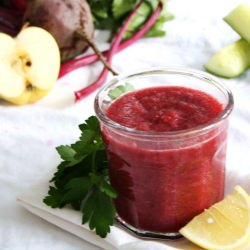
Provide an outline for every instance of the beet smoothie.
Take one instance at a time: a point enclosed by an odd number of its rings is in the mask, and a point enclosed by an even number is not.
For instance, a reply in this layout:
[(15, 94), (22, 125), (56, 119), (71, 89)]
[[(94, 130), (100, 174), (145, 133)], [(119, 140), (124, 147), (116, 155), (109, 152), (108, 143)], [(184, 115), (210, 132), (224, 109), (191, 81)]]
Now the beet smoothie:
[(118, 192), (118, 198), (114, 200), (118, 216), (127, 226), (140, 232), (147, 231), (157, 233), (175, 233), (195, 216), (216, 202), (222, 200), (224, 193), (225, 165), (227, 126), (227, 119), (218, 120), (226, 106), (217, 99), (201, 90), (179, 86), (157, 86), (137, 90), (127, 93), (105, 106), (104, 116), (122, 127), (109, 126), (101, 119), (101, 129), (108, 155), (110, 180), (111, 184)]

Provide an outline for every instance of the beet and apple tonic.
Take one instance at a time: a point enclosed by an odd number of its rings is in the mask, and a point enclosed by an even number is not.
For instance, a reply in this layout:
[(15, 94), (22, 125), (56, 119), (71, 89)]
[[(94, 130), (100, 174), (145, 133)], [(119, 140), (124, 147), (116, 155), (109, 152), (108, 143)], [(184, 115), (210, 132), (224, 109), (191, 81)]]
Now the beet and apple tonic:
[[(113, 80), (100, 91), (96, 98), (95, 106), (97, 115), (101, 122), (101, 129), (108, 154), (110, 181), (112, 185), (118, 192), (118, 198), (114, 201), (119, 219), (125, 226), (141, 235), (150, 232), (150, 236), (176, 237), (179, 229), (187, 223), (196, 215), (216, 202), (220, 201), (224, 195), (226, 147), (228, 117), (233, 107), (233, 101), (231, 93), (215, 79), (207, 74), (196, 71), (179, 69), (170, 69), (157, 71), (146, 72)], [(129, 92), (114, 100), (109, 98), (109, 91), (128, 82), (136, 89)]]

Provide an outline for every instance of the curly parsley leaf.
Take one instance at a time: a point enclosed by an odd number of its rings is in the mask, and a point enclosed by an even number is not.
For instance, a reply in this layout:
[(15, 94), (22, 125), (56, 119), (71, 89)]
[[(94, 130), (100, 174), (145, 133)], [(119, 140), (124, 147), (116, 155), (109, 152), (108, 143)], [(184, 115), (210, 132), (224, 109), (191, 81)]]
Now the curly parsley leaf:
[(100, 133), (99, 123), (98, 119), (94, 116), (92, 116), (88, 118), (85, 123), (84, 123), (80, 125), (79, 126), (80, 130), (84, 133), (83, 134), (88, 130), (92, 130), (95, 131), (97, 136), (101, 136), (100, 135), (99, 131)]
[(86, 196), (89, 190), (92, 186), (93, 185), (90, 179), (85, 177), (81, 177), (77, 178), (74, 178), (69, 181), (65, 186), (65, 192), (63, 197), (62, 198), (62, 203), (68, 203), (75, 202), (81, 200), (83, 200)]
[(90, 229), (95, 230), (99, 236), (104, 237), (110, 232), (110, 226), (113, 226), (115, 215), (115, 209), (113, 203), (113, 199), (117, 198), (117, 194), (113, 187), (109, 184), (108, 179), (107, 157), (100, 130), (98, 119), (93, 116), (86, 120), (84, 124), (80, 125), (81, 135), (78, 141), (71, 145), (65, 145), (57, 147), (57, 150), (62, 160), (57, 169), (51, 181), (54, 184), (49, 187), (48, 195), (43, 199), (44, 203), (53, 208), (61, 208), (68, 205), (75, 209), (83, 212), (82, 223), (89, 223)]
[[(111, 197), (108, 196), (103, 193), (100, 189), (96, 188), (95, 188), (92, 193), (88, 198), (85, 203), (85, 205), (83, 209), (83, 213), (82, 222), (83, 223), (89, 222), (89, 226), (91, 230), (96, 229), (96, 233), (102, 237), (106, 237), (107, 233), (111, 232), (110, 231), (110, 226), (113, 225), (115, 213), (114, 205), (113, 205)], [(95, 226), (98, 225), (98, 227)]]
[(126, 82), (125, 85), (120, 85), (116, 86), (113, 90), (112, 88), (108, 93), (108, 96), (113, 100), (117, 99), (119, 97), (123, 94), (127, 92), (131, 91), (135, 89), (134, 86), (129, 83)]
[(61, 203), (63, 196), (63, 192), (52, 186), (50, 186), (49, 189), (48, 196), (45, 197), (43, 201), (44, 201), (44, 203), (53, 208), (59, 208), (63, 207)]
[(57, 151), (61, 157), (61, 159), (69, 162), (74, 161), (74, 157), (76, 152), (71, 147), (67, 145), (63, 145), (58, 147), (57, 146)]
[(117, 198), (117, 194), (115, 190), (109, 183), (104, 180), (103, 179), (100, 183), (100, 191), (104, 192), (106, 195), (112, 198)]

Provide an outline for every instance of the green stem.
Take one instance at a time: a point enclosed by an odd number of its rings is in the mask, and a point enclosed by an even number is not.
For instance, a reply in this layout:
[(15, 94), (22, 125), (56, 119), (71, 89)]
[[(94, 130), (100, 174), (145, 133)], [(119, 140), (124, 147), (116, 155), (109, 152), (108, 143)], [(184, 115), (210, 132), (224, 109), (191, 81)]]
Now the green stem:
[(96, 152), (98, 151), (95, 150), (92, 155), (91, 166), (93, 174), (96, 175), (96, 165), (95, 167), (96, 163), (95, 165)]

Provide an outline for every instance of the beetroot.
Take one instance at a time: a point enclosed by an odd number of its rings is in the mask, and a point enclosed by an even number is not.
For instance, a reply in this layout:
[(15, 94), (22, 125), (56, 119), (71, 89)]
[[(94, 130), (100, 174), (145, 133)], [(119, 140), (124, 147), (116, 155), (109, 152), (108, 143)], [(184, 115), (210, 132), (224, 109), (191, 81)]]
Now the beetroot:
[(66, 61), (82, 53), (88, 46), (88, 42), (79, 34), (79, 30), (80, 31), (85, 34), (86, 38), (91, 39), (93, 38), (94, 28), (91, 12), (88, 3), (84, 0), (29, 0), (28, 5), (26, 11), (24, 15), (24, 22), (27, 22), (31, 25), (42, 27), (48, 31), (53, 35), (57, 42), (59, 46), (61, 53), (61, 57), (62, 61)]
[[(156, 21), (159, 16), (161, 13), (163, 7), (162, 2), (159, 2), (159, 4), (157, 8), (152, 14), (147, 21), (142, 27), (142, 28), (137, 31), (132, 37), (121, 43), (119, 45), (117, 49), (116, 53), (118, 53), (131, 45), (139, 39), (143, 37), (150, 29)], [(61, 67), (59, 77), (60, 78), (72, 71), (81, 67), (91, 64), (95, 62), (99, 59), (96, 53), (79, 57), (71, 60), (62, 64)], [(104, 50), (106, 51), (102, 51), (103, 56), (107, 56), (109, 50)]]
[(26, 10), (27, 2), (29, 0), (1, 0), (0, 5), (4, 7), (12, 8), (17, 10), (20, 11), (24, 12), (25, 8)]
[(19, 10), (23, 12), (25, 11), (27, 6), (27, 1), (29, 0), (12, 0), (10, 1), (14, 7), (18, 10)]

